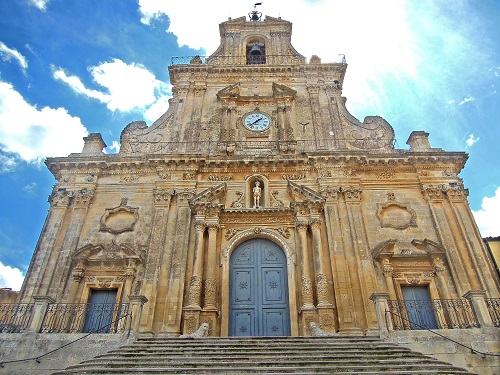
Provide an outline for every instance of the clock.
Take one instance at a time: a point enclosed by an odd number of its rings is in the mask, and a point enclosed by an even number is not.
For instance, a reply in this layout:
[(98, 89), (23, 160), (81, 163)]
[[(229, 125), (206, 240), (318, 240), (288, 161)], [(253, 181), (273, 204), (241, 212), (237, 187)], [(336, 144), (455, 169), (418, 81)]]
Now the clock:
[(252, 131), (264, 131), (268, 129), (270, 125), (270, 118), (266, 115), (257, 111), (246, 116), (244, 120), (244, 126), (248, 129)]

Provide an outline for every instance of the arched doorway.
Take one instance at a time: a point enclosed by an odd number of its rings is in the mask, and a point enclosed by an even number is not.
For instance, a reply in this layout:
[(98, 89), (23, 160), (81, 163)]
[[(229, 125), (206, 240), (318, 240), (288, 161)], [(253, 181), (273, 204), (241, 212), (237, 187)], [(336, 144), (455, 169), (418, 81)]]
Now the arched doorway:
[(229, 304), (229, 336), (290, 336), (290, 321), (288, 289), (287, 263), (285, 254), (281, 248), (273, 242), (267, 239), (257, 238), (245, 242), (239, 245), (233, 252), (230, 259)]

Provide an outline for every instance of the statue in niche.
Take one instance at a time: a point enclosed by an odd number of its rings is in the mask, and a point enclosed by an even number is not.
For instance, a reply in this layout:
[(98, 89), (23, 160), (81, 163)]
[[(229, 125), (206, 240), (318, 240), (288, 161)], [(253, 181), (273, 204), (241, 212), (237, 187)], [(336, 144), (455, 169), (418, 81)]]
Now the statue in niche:
[(258, 181), (256, 181), (252, 191), (253, 191), (254, 204), (254, 208), (259, 208), (259, 206), (261, 195), (262, 190), (260, 187), (260, 182)]

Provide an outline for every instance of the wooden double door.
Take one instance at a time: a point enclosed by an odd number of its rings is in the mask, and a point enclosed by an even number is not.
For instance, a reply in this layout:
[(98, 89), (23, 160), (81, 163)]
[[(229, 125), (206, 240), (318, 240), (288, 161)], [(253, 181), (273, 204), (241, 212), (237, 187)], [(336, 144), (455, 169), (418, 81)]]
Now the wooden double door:
[(229, 336), (290, 336), (290, 321), (287, 266), (286, 257), (282, 249), (272, 241), (258, 238), (241, 243), (233, 252), (230, 261), (230, 288)]

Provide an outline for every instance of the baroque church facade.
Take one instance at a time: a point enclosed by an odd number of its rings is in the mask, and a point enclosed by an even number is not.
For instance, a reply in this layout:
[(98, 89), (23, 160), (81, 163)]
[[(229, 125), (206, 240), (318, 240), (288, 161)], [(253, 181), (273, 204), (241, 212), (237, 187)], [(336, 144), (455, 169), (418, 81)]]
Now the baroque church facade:
[(141, 121), (131, 123), (121, 132), (119, 154), (103, 154), (104, 143), (99, 133), (88, 135), (82, 152), (45, 160), (57, 182), (49, 199), (50, 209), (18, 300), (27, 304), (42, 295), (57, 303), (78, 304), (100, 302), (126, 303), (140, 299), (144, 303), (138, 328), (142, 334), (173, 336), (192, 332), (207, 322), (210, 336), (309, 336), (311, 323), (316, 323), (325, 332), (352, 335), (376, 333), (379, 329), (378, 311), (372, 300), (382, 293), (388, 301), (458, 299), (467, 294), (499, 298), (499, 280), (476, 225), (459, 174), (467, 161), (467, 153), (431, 148), (426, 131), (413, 131), (408, 140), (409, 150), (394, 149), (394, 128), (380, 116), (367, 116), (362, 123), (348, 112), (342, 90), (347, 62), (324, 63), (315, 55), (308, 61), (291, 45), (292, 23), (270, 16), (230, 19), (220, 25), (221, 44), (210, 57), (174, 58), (168, 69), (174, 92), (167, 111), (150, 127)]

